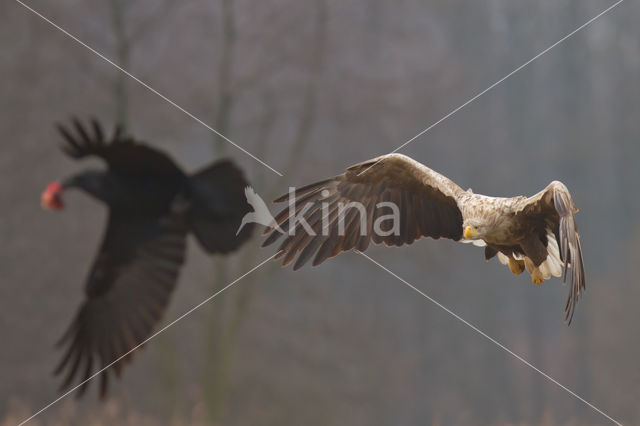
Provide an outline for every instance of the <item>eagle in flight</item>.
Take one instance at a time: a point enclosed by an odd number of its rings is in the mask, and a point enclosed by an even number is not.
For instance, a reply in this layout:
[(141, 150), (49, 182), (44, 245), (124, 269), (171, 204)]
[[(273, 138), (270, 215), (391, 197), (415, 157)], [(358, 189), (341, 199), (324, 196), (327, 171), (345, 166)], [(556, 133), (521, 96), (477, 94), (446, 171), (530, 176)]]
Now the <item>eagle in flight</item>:
[[(530, 197), (521, 196), (509, 198), (485, 196), (464, 190), (451, 180), (407, 156), (395, 153), (375, 158), (349, 167), (345, 173), (297, 189), (275, 200), (275, 204), (286, 201), (290, 204), (275, 217), (276, 224), (289, 232), (280, 232), (272, 227), (266, 229), (265, 234), (271, 233), (262, 245), (266, 247), (284, 236), (275, 258), (283, 258), (283, 267), (295, 260), (294, 271), (312, 259), (315, 266), (343, 251), (352, 250), (365, 251), (372, 240), (376, 244), (384, 243), (388, 246), (410, 244), (423, 236), (437, 239), (442, 237), (483, 247), (486, 260), (496, 257), (514, 273), (519, 275), (526, 269), (536, 285), (553, 276), (563, 277), (563, 283), (567, 282), (568, 266), (571, 270), (570, 290), (565, 308), (565, 320), (570, 324), (579, 295), (585, 290), (585, 278), (580, 241), (574, 218), (577, 209), (566, 186), (558, 181), (551, 182), (545, 189)], [(388, 219), (394, 212), (398, 217), (397, 232), (390, 232), (392, 225)], [(378, 223), (381, 232), (373, 232)], [(355, 205), (361, 208), (347, 208)]]

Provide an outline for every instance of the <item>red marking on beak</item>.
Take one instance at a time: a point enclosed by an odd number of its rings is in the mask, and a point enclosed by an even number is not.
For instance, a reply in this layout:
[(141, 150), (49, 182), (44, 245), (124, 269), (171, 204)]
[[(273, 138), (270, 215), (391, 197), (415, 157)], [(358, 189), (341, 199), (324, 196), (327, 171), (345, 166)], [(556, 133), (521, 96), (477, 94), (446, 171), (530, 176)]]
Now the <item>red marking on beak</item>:
[(51, 182), (47, 187), (41, 196), (41, 205), (44, 209), (53, 210), (58, 210), (63, 209), (64, 205), (62, 201), (62, 195), (63, 189), (62, 185), (58, 182)]

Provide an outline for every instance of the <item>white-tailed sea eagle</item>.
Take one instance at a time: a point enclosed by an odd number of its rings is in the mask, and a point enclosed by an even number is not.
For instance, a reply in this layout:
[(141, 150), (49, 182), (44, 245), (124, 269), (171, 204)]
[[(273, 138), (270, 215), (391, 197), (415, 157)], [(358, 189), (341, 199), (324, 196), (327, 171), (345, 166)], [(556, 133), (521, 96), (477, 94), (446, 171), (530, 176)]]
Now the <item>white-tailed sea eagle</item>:
[[(519, 196), (511, 198), (491, 197), (464, 190), (448, 178), (402, 154), (389, 154), (349, 167), (345, 173), (298, 189), (273, 201), (291, 204), (274, 218), (281, 229), (294, 228), (285, 237), (278, 250), (278, 258), (283, 258), (283, 266), (295, 260), (294, 270), (299, 268), (313, 257), (314, 266), (342, 252), (354, 249), (364, 252), (372, 241), (377, 244), (384, 242), (387, 246), (409, 244), (424, 236), (436, 239), (442, 237), (483, 246), (486, 260), (495, 256), (516, 275), (527, 269), (534, 284), (540, 284), (553, 275), (567, 281), (568, 267), (572, 268), (570, 290), (565, 309), (565, 320), (571, 321), (576, 303), (585, 288), (585, 276), (579, 237), (574, 219), (577, 210), (565, 185), (558, 181), (553, 181), (542, 191), (530, 197)], [(268, 246), (284, 235), (278, 230), (269, 227), (264, 233), (271, 233), (262, 246)], [(397, 207), (398, 224), (391, 224), (389, 220), (376, 221), (395, 213), (388, 203)], [(397, 226), (397, 232), (390, 232), (392, 226)], [(348, 208), (358, 203), (361, 208)], [(375, 225), (384, 232), (375, 232)]]

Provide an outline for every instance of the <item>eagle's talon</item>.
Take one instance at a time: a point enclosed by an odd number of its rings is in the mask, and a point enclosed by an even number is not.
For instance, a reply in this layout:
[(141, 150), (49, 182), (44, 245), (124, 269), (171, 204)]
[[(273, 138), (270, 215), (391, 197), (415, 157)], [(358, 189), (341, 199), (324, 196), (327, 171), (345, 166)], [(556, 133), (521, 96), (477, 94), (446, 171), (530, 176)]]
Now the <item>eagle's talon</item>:
[(537, 285), (541, 285), (544, 281), (544, 279), (539, 277), (533, 276), (532, 277), (532, 283)]
[(511, 272), (517, 275), (521, 274), (524, 270), (525, 269), (523, 261), (519, 261), (512, 258), (509, 258), (508, 265)]

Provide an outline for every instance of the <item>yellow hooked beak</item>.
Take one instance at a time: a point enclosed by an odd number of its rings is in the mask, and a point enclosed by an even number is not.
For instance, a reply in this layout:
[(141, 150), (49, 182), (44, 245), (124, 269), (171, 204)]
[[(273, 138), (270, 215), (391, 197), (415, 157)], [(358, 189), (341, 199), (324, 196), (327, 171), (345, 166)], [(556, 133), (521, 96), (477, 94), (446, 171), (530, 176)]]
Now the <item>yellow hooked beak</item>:
[(467, 239), (471, 239), (479, 234), (478, 233), (478, 232), (474, 230), (472, 226), (466, 226), (464, 230), (464, 238)]

